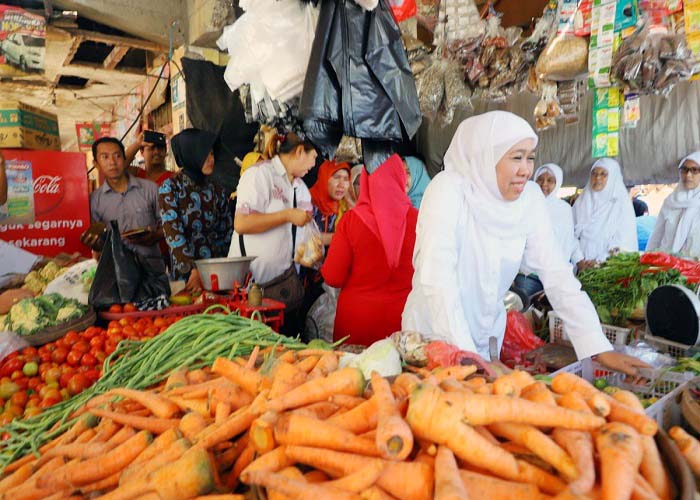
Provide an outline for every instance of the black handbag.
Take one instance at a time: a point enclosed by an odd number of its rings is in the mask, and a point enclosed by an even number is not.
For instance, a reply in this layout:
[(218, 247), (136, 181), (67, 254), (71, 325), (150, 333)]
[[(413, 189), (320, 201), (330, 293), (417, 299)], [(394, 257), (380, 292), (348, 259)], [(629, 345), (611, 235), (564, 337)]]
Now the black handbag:
[[(292, 263), (288, 269), (280, 275), (265, 283), (258, 283), (263, 292), (265, 298), (279, 301), (285, 304), (287, 313), (292, 312), (300, 308), (303, 304), (305, 294), (305, 290), (302, 282), (296, 270), (296, 266), (293, 262), (294, 252), (296, 244), (296, 237), (297, 227), (292, 224)], [(243, 235), (239, 233), (239, 240), (240, 252), (242, 256), (246, 257), (246, 252)], [(297, 208), (296, 193), (296, 188), (294, 189), (293, 207)]]

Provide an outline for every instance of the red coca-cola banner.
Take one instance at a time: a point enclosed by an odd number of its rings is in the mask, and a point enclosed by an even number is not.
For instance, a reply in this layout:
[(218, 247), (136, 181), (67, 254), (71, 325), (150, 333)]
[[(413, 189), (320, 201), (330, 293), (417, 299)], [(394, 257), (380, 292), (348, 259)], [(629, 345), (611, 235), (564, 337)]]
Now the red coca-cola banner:
[(47, 151), (10, 150), (2, 150), (6, 160), (18, 160), (31, 162), (33, 176), (35, 221), (31, 224), (0, 225), (0, 239), (38, 255), (53, 256), (62, 252), (70, 253), (79, 252), (88, 255), (89, 251), (79, 240), (81, 234), (88, 229), (90, 222), (87, 174), (85, 154)]

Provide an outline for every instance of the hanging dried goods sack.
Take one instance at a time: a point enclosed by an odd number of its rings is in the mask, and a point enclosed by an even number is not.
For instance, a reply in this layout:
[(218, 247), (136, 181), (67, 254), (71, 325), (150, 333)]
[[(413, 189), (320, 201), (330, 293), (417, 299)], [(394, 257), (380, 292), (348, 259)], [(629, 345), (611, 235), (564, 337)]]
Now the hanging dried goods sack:
[(549, 80), (560, 81), (572, 80), (585, 75), (588, 69), (588, 43), (585, 38), (577, 37), (573, 35), (567, 34), (566, 35), (556, 36), (547, 45), (537, 61), (536, 69), (538, 77)]

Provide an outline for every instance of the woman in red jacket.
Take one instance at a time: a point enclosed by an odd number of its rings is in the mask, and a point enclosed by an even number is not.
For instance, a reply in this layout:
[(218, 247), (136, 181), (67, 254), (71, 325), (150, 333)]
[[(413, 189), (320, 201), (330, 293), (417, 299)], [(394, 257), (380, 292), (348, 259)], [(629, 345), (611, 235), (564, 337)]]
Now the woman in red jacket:
[(369, 345), (401, 329), (401, 315), (410, 290), (413, 273), (412, 259), (418, 211), (413, 208), (407, 194), (407, 176), (403, 162), (397, 155), (393, 155), (372, 174), (362, 173), (360, 194), (356, 207), (345, 214), (338, 226), (321, 272), (328, 285), (341, 289), (338, 301), (334, 332), (335, 340), (349, 335), (349, 344)]

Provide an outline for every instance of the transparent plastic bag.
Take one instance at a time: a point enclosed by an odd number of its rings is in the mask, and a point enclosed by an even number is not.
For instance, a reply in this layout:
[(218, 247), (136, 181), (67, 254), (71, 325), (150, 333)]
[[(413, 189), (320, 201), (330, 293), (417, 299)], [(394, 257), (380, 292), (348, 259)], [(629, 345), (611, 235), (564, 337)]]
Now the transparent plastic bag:
[(536, 69), (539, 77), (545, 79), (560, 81), (572, 80), (587, 74), (588, 68), (588, 41), (584, 38), (578, 37), (567, 32), (566, 34), (556, 35), (547, 45), (540, 56), (537, 62)]
[(444, 82), (446, 65), (444, 61), (434, 58), (430, 66), (416, 78), (416, 85), (421, 113), (429, 119), (434, 120), (437, 114), (444, 96), (445, 88)]
[(471, 92), (465, 81), (463, 69), (458, 63), (451, 61), (446, 66), (444, 77), (445, 99), (445, 107), (454, 109), (465, 108), (471, 106)]
[(323, 260), (325, 251), (321, 236), (321, 232), (318, 227), (315, 221), (312, 220), (304, 226), (303, 231), (297, 232), (297, 247), (295, 253), (295, 263), (308, 268), (315, 269), (319, 269)]
[(306, 319), (305, 332), (305, 338), (310, 340), (318, 338), (330, 343), (333, 342), (334, 325), (337, 307), (337, 302), (340, 290), (329, 286), (325, 282), (322, 286), (324, 292), (311, 307)]
[(7, 331), (0, 331), (0, 360), (4, 359), (8, 355), (29, 346), (29, 343), (22, 337), (14, 333)]

